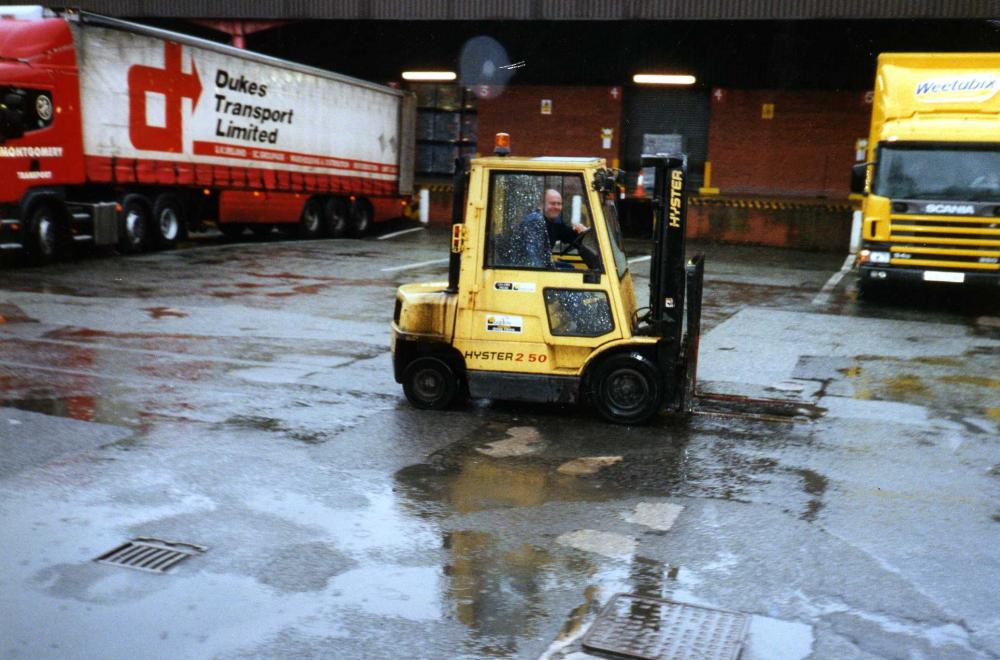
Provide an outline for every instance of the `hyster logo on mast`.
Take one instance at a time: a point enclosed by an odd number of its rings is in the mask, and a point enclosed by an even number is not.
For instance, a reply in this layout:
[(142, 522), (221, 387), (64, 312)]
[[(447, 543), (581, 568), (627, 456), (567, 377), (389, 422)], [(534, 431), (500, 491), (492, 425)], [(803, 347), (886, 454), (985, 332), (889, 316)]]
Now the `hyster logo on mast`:
[[(182, 114), (182, 98), (192, 98), (192, 109), (197, 106), (202, 88), (193, 56), (191, 60), (191, 73), (182, 73), (182, 52), (180, 44), (165, 42), (164, 47), (164, 69), (135, 64), (128, 70), (129, 102), (129, 133), (132, 144), (137, 149), (178, 153), (183, 151)], [(150, 95), (160, 95), (163, 99), (163, 117), (150, 117), (148, 104)], [(150, 119), (157, 121), (151, 126)]]
[(921, 101), (931, 103), (968, 102), (983, 102), (993, 97), (1000, 88), (1000, 84), (996, 75), (992, 73), (979, 73), (962, 76), (940, 77), (917, 82), (915, 90), (916, 98)]

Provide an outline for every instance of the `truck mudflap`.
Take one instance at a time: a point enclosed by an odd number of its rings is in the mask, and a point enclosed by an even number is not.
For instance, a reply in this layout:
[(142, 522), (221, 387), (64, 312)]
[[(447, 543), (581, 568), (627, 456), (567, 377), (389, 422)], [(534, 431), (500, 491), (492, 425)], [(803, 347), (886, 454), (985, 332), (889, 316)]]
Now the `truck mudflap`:
[(699, 254), (690, 259), (686, 267), (686, 333), (682, 345), (683, 357), (682, 381), (678, 399), (678, 412), (689, 413), (693, 411), (696, 396), (698, 357), (700, 341), (704, 270), (704, 254)]

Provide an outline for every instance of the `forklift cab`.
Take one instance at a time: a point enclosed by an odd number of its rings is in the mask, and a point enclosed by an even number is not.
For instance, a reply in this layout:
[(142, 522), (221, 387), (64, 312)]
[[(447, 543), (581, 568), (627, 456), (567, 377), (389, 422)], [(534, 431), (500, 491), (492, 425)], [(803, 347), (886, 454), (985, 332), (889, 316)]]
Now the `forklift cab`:
[[(602, 197), (591, 185), (604, 162), (592, 159), (534, 159), (488, 158), (473, 162), (466, 215), (477, 220), (465, 223), (458, 291), (459, 301), (453, 345), (460, 351), (470, 373), (469, 386), (472, 396), (518, 397), (520, 391), (533, 400), (541, 394), (548, 400), (576, 400), (573, 382), (595, 348), (621, 339), (634, 311), (634, 295), (615, 215), (608, 224)], [(565, 200), (562, 212), (551, 218), (551, 199)], [(547, 374), (548, 379), (518, 378), (518, 374)], [(546, 392), (532, 391), (541, 386)]]
[[(412, 403), (422, 408), (444, 408), (460, 397), (549, 402), (591, 401), (604, 418), (620, 423), (642, 423), (678, 399), (679, 383), (684, 377), (679, 314), (653, 324), (640, 317), (614, 203), (620, 174), (606, 168), (603, 158), (521, 158), (494, 156), (471, 160), (471, 168), (457, 176), (448, 282), (403, 285), (398, 289), (392, 339), (395, 377)], [(683, 243), (679, 248), (681, 294), (656, 292), (666, 306), (683, 305)]]

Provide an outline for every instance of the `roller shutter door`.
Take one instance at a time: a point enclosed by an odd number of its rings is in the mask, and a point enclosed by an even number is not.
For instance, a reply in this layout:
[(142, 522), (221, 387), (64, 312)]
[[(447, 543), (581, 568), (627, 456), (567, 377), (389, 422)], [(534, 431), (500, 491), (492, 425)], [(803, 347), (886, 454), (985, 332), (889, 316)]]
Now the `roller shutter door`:
[(709, 117), (710, 113), (709, 90), (650, 88), (626, 88), (624, 114), (624, 167), (632, 176), (638, 170), (645, 134), (679, 134), (683, 137), (684, 148), (689, 157), (689, 169), (691, 173), (689, 191), (702, 185), (704, 163), (707, 158)]

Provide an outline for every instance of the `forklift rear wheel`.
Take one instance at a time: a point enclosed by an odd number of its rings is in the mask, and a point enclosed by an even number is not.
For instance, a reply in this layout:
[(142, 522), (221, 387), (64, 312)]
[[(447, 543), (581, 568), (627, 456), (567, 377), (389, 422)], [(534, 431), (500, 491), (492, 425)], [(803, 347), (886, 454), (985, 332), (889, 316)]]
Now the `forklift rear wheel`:
[(600, 414), (609, 421), (621, 424), (642, 424), (659, 412), (662, 399), (661, 374), (654, 364), (640, 354), (624, 354), (610, 357), (599, 365), (594, 375), (595, 386), (593, 392), (594, 402)]
[(423, 357), (415, 360), (408, 366), (403, 376), (403, 389), (408, 400), (417, 408), (438, 410), (446, 408), (453, 403), (459, 391), (459, 381), (453, 370), (446, 363), (439, 359), (431, 357)]

